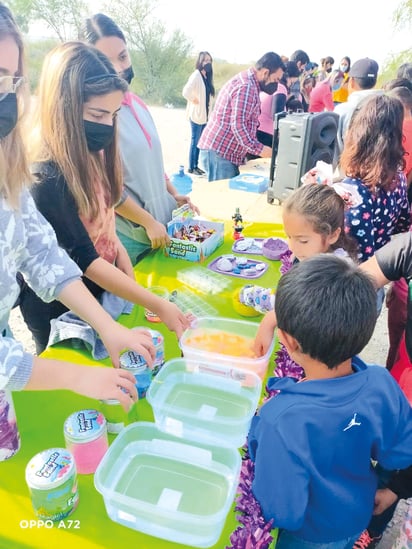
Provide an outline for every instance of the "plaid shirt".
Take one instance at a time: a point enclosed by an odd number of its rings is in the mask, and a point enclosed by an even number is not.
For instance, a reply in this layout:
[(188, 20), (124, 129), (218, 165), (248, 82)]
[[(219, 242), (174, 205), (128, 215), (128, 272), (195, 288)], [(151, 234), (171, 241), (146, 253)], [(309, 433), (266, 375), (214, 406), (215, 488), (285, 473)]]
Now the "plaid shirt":
[(236, 165), (242, 164), (247, 153), (259, 155), (264, 147), (256, 138), (256, 132), (259, 125), (258, 118), (260, 114), (260, 88), (254, 67), (235, 76), (225, 84), (219, 93), (215, 106), (198, 144), (199, 149), (213, 150), (220, 156)]

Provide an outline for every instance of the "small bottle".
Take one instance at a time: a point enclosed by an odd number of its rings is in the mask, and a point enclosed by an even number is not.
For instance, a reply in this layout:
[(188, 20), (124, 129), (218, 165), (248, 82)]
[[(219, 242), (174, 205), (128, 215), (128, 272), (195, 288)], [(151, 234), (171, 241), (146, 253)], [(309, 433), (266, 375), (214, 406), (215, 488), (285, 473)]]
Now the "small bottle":
[(170, 179), (171, 182), (176, 189), (179, 194), (184, 195), (189, 194), (192, 190), (192, 178), (187, 174), (185, 174), (183, 165), (179, 165), (179, 171), (171, 176)]
[(13, 456), (20, 448), (20, 438), (16, 420), (15, 411), (11, 392), (7, 390), (2, 390), (0, 393), (0, 461), (6, 460)]
[(93, 409), (86, 409), (71, 414), (66, 420), (64, 424), (64, 435), (66, 447), (74, 457), (78, 474), (90, 474), (95, 472), (99, 463), (108, 449), (108, 441), (106, 420), (103, 414)]

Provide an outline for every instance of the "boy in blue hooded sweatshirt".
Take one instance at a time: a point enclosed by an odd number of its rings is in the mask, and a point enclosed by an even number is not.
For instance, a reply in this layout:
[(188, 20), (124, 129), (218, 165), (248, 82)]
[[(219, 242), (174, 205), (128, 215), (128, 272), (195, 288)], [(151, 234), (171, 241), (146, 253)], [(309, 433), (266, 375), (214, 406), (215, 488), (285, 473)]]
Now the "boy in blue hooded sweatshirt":
[(266, 520), (273, 519), (274, 525), (281, 529), (277, 549), (350, 549), (368, 523), (373, 511), (377, 477), (371, 459), (387, 470), (403, 469), (412, 464), (412, 409), (399, 387), (385, 368), (366, 365), (357, 355), (371, 338), (376, 320), (376, 292), (369, 277), (350, 262), (330, 254), (321, 254), (298, 264), (282, 277), (278, 286), (275, 305), (279, 339), (286, 347), (292, 359), (304, 368), (306, 376), (300, 383), (291, 378), (271, 378), (269, 388), (281, 392), (264, 404), (252, 424), (248, 439), (250, 454), (255, 463), (255, 474), (252, 489)]

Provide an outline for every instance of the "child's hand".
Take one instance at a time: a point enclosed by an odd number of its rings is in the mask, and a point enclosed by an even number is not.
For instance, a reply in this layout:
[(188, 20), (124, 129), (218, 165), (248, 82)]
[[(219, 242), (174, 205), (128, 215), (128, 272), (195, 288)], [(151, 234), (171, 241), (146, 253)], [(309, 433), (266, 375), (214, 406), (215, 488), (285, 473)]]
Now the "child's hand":
[(259, 326), (257, 334), (254, 342), (253, 349), (254, 352), (257, 357), (263, 356), (269, 349), (274, 336), (274, 331), (277, 325), (276, 317), (274, 311), (272, 310), (265, 315)]
[(129, 411), (133, 403), (138, 400), (137, 391), (135, 385), (135, 377), (128, 371), (121, 369), (115, 369), (106, 367), (78, 366), (79, 372), (74, 383), (73, 390), (78, 393), (91, 398), (103, 400), (110, 399), (117, 399), (125, 410)]
[(152, 367), (155, 356), (155, 350), (152, 338), (149, 332), (144, 329), (135, 329), (131, 330), (114, 321), (105, 333), (101, 333), (100, 336), (107, 350), (115, 368), (119, 368), (119, 357), (126, 349), (131, 350), (142, 356), (149, 366)]
[(165, 300), (162, 300), (161, 308), (157, 312), (158, 316), (165, 324), (169, 330), (174, 331), (179, 339), (183, 333), (183, 331), (189, 327), (191, 320), (191, 315), (185, 315), (176, 305)]

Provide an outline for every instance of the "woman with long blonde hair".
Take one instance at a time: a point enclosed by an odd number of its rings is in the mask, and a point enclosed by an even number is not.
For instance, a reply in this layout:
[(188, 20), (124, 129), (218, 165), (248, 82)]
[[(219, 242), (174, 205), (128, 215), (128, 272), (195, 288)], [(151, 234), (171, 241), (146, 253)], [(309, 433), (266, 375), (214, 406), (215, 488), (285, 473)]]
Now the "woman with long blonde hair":
[(69, 389), (96, 399), (118, 399), (126, 409), (137, 396), (134, 377), (124, 370), (109, 368), (92, 368), (71, 363), (34, 357), (24, 352), (22, 344), (14, 339), (8, 327), (9, 314), (19, 294), (19, 286), (16, 279), (17, 271), (22, 272), (26, 280), (41, 298), (47, 301), (58, 299), (92, 325), (100, 334), (115, 366), (119, 366), (119, 353), (126, 348), (134, 349), (152, 362), (154, 351), (150, 335), (143, 331), (133, 332), (116, 323), (101, 307), (81, 282), (79, 268), (58, 246), (53, 230), (37, 210), (27, 188), (30, 178), (20, 127), (28, 94), (25, 85), (23, 61), (23, 41), (9, 8), (0, 2), (0, 240), (0, 390), (30, 390)]
[[(107, 57), (95, 48), (80, 42), (70, 42), (56, 47), (46, 56), (40, 80), (36, 121), (32, 138), (32, 159), (37, 162), (33, 167), (37, 182), (31, 190), (37, 207), (54, 228), (59, 243), (78, 264), (91, 291), (98, 298), (105, 290), (134, 303), (142, 305), (157, 314), (179, 337), (189, 322), (177, 306), (156, 296), (136, 283), (131, 262), (115, 231), (115, 207), (121, 198), (122, 180), (116, 136), (116, 119), (127, 84), (115, 71)], [(24, 290), (21, 307), (26, 321), (34, 337), (39, 352), (47, 345), (50, 329), (50, 320), (59, 316), (64, 310), (58, 302), (43, 304), (32, 292)]]

